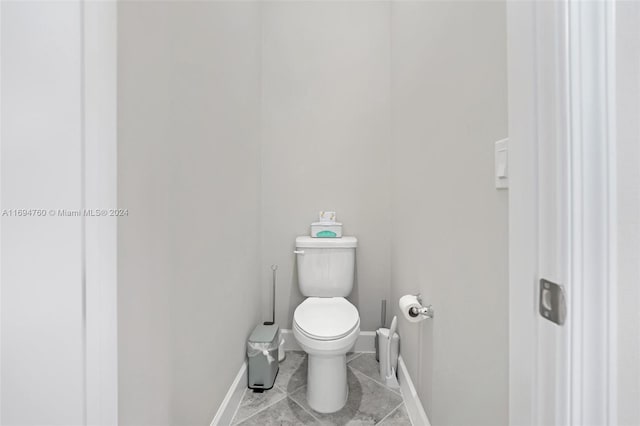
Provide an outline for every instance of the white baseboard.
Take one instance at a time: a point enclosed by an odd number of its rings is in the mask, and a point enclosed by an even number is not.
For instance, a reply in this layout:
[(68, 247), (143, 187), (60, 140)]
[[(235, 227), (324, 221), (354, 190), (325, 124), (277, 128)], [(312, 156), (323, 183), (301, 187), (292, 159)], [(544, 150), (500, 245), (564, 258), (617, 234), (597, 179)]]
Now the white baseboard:
[(408, 413), (414, 426), (430, 426), (430, 422), (422, 405), (404, 362), (402, 356), (399, 356), (398, 363), (398, 379), (400, 384), (400, 388), (405, 404)]
[(245, 360), (237, 374), (216, 414), (211, 423), (211, 426), (226, 426), (230, 425), (244, 394), (244, 392), (247, 387), (247, 364)]
[[(375, 331), (361, 331), (353, 350), (355, 352), (375, 352)], [(280, 329), (281, 337), (285, 339), (284, 348), (285, 351), (290, 351), (294, 350), (298, 351), (302, 350), (295, 338), (291, 329)]]

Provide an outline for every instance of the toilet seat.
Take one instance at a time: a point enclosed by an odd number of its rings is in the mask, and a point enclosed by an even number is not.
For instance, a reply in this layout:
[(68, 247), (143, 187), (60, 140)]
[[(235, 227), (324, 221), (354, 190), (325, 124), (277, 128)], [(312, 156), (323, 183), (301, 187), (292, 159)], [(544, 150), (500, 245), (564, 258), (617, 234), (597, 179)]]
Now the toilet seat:
[(357, 309), (343, 297), (322, 298), (318, 297), (309, 297), (298, 306), (294, 313), (294, 325), (300, 333), (313, 340), (326, 341), (341, 339), (354, 331), (354, 329), (359, 328), (360, 321)]

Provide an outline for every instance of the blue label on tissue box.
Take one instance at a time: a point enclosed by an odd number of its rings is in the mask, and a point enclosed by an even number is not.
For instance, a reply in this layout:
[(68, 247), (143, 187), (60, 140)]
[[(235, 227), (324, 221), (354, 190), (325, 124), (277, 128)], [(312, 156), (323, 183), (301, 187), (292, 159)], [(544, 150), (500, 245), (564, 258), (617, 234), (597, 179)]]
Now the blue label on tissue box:
[(335, 232), (326, 230), (325, 231), (321, 231), (317, 233), (317, 237), (322, 238), (336, 238), (337, 234)]

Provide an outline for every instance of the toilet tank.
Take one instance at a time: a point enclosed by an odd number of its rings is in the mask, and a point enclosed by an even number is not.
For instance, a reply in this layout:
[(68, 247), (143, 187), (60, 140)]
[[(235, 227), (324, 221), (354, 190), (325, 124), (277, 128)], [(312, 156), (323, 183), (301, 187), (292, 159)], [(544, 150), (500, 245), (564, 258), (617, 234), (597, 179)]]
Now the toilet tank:
[(296, 246), (297, 268), (299, 288), (302, 294), (307, 297), (347, 297), (353, 289), (355, 261), (355, 252), (357, 245), (357, 238), (352, 236), (345, 236), (341, 238), (313, 238), (306, 236), (296, 237)]

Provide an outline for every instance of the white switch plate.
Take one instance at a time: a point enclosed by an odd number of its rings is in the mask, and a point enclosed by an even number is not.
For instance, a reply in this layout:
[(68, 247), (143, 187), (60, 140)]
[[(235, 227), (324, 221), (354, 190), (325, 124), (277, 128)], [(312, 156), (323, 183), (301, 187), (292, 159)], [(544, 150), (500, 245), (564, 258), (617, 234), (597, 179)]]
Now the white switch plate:
[(494, 165), (495, 185), (496, 189), (507, 189), (509, 185), (508, 182), (508, 139), (505, 139), (495, 142), (494, 155)]

